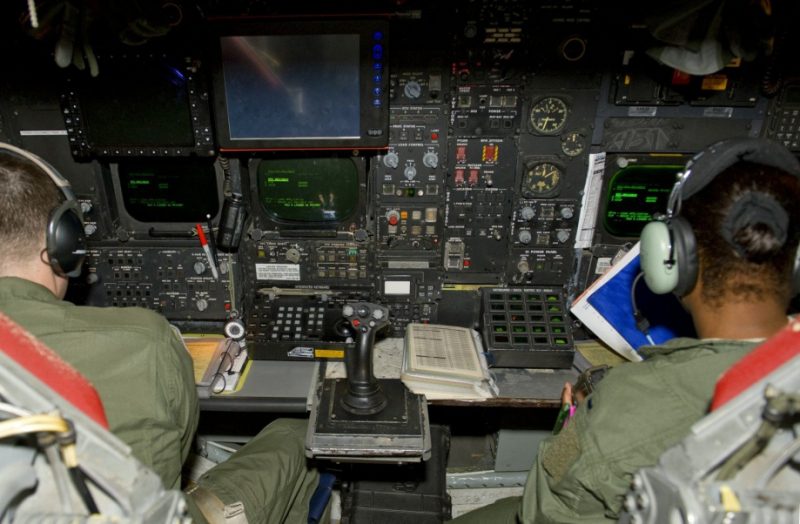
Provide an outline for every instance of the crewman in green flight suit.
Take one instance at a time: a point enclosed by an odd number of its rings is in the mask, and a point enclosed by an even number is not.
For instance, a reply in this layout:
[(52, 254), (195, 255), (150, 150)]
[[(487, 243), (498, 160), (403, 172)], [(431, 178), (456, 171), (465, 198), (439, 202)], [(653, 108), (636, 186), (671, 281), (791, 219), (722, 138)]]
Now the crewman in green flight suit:
[[(102, 399), (111, 431), (132, 448), (133, 455), (159, 475), (167, 488), (181, 488), (181, 468), (191, 448), (199, 416), (192, 361), (177, 332), (159, 314), (140, 308), (103, 308), (76, 306), (64, 300), (69, 274), (80, 270), (82, 258), (81, 221), (70, 214), (79, 213), (70, 191), (56, 187), (66, 181), (39, 158), (7, 144), (0, 144), (0, 243), (4, 248), (0, 256), (0, 310), (42, 341), (91, 381)], [(306, 522), (310, 498), (318, 484), (318, 473), (307, 465), (304, 454), (305, 420), (278, 420), (262, 431), (230, 459), (208, 471), (186, 497), (195, 522), (222, 522), (228, 524), (294, 522)]]
[[(678, 222), (685, 221), (696, 240), (696, 278), (690, 277), (692, 263), (676, 264), (682, 280), (674, 291), (693, 318), (698, 339), (678, 338), (659, 346), (642, 347), (643, 362), (622, 364), (611, 369), (589, 397), (579, 402), (575, 415), (560, 433), (542, 442), (521, 497), (507, 498), (453, 520), (459, 523), (546, 523), (617, 522), (634, 471), (656, 463), (660, 455), (687, 435), (691, 426), (706, 414), (718, 376), (762, 341), (787, 325), (787, 312), (797, 281), (795, 262), (800, 234), (800, 162), (779, 144), (759, 139), (736, 139), (715, 144), (697, 159), (678, 200), (682, 201)], [(659, 267), (654, 276), (645, 269), (645, 279), (652, 288), (650, 277), (657, 280)], [(642, 241), (642, 265), (645, 266), (645, 230)], [(671, 256), (655, 257), (658, 266)]]

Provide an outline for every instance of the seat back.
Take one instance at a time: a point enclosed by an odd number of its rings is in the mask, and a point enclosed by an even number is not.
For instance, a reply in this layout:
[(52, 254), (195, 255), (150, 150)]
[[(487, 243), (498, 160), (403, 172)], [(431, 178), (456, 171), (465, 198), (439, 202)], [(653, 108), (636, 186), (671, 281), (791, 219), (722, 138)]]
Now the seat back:
[(0, 313), (0, 350), (78, 409), (103, 427), (108, 429), (108, 423), (100, 397), (88, 380), (60, 357), (6, 316)]
[(656, 465), (643, 468), (634, 474), (619, 523), (660, 524), (667, 522), (721, 522), (727, 520), (746, 521), (752, 524), (770, 524), (774, 522), (800, 522), (800, 474), (792, 462), (797, 453), (796, 418), (796, 400), (800, 394), (800, 322), (792, 321), (788, 326), (759, 346), (729, 369), (718, 381), (710, 413), (693, 425), (690, 432), (680, 443), (664, 452)]
[(792, 320), (789, 326), (778, 333), (749, 353), (725, 372), (717, 382), (710, 409), (714, 411), (743, 392), (748, 388), (786, 363), (795, 356), (800, 355), (800, 321)]

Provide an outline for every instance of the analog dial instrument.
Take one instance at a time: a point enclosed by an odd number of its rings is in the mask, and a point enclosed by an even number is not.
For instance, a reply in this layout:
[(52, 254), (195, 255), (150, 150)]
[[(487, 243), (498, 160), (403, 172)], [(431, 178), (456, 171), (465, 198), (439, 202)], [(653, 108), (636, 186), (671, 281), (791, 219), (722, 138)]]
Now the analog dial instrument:
[(534, 164), (526, 168), (525, 174), (522, 186), (522, 192), (525, 197), (537, 197), (548, 196), (554, 193), (557, 189), (560, 183), (563, 174), (561, 168), (552, 163), (546, 162)]
[(534, 104), (531, 110), (530, 119), (531, 125), (534, 131), (541, 134), (551, 135), (559, 132), (565, 125), (569, 111), (567, 105), (562, 99), (554, 97), (548, 97), (540, 100)]

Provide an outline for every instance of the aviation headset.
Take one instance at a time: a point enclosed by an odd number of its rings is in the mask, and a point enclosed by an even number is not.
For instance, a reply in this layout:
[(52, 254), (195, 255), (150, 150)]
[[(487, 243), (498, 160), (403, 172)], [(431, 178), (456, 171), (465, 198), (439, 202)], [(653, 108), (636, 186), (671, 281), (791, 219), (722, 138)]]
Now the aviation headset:
[(86, 254), (86, 241), (81, 210), (72, 190), (69, 182), (48, 163), (36, 155), (22, 149), (9, 144), (0, 142), (0, 151), (27, 160), (35, 165), (48, 176), (64, 195), (65, 200), (50, 213), (46, 230), (46, 249), (51, 267), (58, 276), (76, 277), (80, 275), (82, 264)]
[[(672, 189), (667, 206), (666, 214), (647, 224), (642, 232), (640, 240), (640, 262), (645, 281), (650, 289), (657, 294), (675, 293), (680, 296), (686, 295), (694, 288), (698, 274), (698, 259), (695, 235), (689, 222), (679, 215), (682, 202), (698, 192), (707, 185), (719, 174), (731, 166), (741, 161), (778, 168), (800, 179), (800, 163), (793, 154), (777, 142), (760, 138), (736, 138), (715, 143), (689, 160)], [(733, 240), (734, 222), (749, 224), (762, 222), (770, 224), (775, 232), (782, 229), (785, 235), (789, 226), (786, 211), (771, 197), (763, 193), (754, 192), (748, 197), (741, 197), (732, 206), (724, 223), (731, 225), (729, 230), (724, 224), (722, 234), (734, 249), (740, 249)], [(793, 272), (793, 292), (800, 290), (800, 249), (798, 249)]]

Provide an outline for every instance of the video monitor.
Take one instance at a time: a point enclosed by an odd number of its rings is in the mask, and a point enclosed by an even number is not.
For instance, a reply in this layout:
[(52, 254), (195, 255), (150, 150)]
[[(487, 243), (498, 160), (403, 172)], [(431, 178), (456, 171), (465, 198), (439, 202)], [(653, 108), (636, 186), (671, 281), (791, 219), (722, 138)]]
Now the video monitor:
[(220, 146), (223, 151), (249, 151), (268, 150), (385, 148), (388, 143), (388, 116), (387, 25), (382, 21), (340, 22), (308, 22), (298, 23), (287, 22), (242, 24), (221, 28), (214, 72), (214, 107)]
[(86, 72), (75, 72), (68, 80), (67, 91), (62, 99), (65, 122), (73, 154), (77, 157), (130, 157), (211, 156), (215, 154), (206, 89), (200, 80), (199, 64), (185, 58), (171, 58), (163, 56), (120, 55), (98, 57), (99, 74), (94, 78)]
[(133, 160), (110, 165), (116, 205), (122, 227), (129, 231), (149, 233), (151, 229), (167, 231), (191, 231), (196, 223), (205, 223), (209, 214), (215, 220), (220, 210), (221, 171), (214, 162), (207, 160)]
[(604, 230), (613, 237), (637, 239), (645, 225), (653, 219), (654, 213), (665, 213), (670, 193), (676, 180), (676, 176), (684, 167), (683, 163), (667, 164), (632, 163), (621, 168), (613, 173), (605, 185), (605, 199), (602, 213)]
[(256, 201), (253, 206), (258, 210), (258, 224), (260, 228), (288, 234), (306, 234), (314, 236), (321, 232), (345, 231), (363, 227), (364, 209), (366, 198), (366, 167), (362, 157), (331, 157), (305, 158), (275, 158), (254, 160), (250, 167), (252, 193)]

